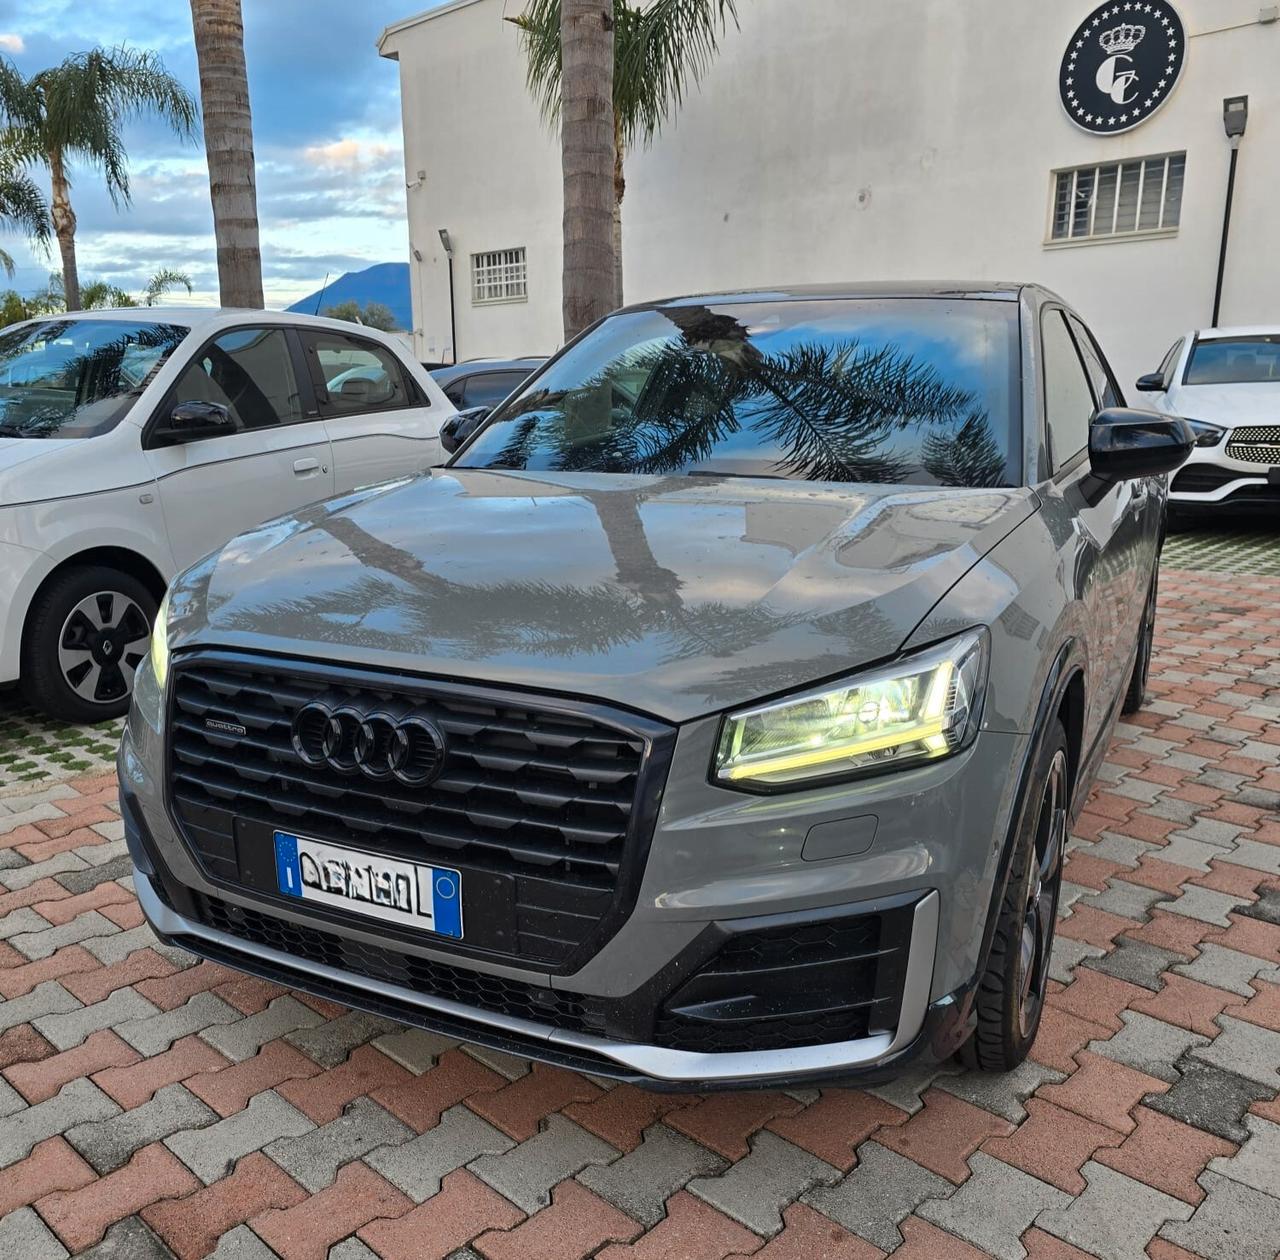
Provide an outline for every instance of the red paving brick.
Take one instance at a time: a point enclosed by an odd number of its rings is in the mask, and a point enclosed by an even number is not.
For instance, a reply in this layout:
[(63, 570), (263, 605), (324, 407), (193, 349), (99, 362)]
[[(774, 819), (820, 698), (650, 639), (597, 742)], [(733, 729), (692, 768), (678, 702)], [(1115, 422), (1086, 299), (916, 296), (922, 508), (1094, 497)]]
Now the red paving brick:
[(1058, 934), (1108, 950), (1113, 946), (1115, 938), (1133, 925), (1133, 920), (1086, 905), (1077, 904), (1069, 917), (1058, 923)]
[(68, 1082), (103, 1069), (137, 1063), (141, 1056), (113, 1032), (105, 1029), (93, 1033), (80, 1045), (32, 1063), (16, 1064), (6, 1069), (4, 1075), (23, 1095), (29, 1103), (36, 1104), (54, 1096)]
[(56, 1049), (29, 1024), (14, 1026), (0, 1034), (0, 1070), (16, 1063), (31, 1062), (56, 1054)]
[(472, 1247), (488, 1260), (581, 1260), (594, 1254), (603, 1244), (629, 1242), (644, 1232), (642, 1225), (571, 1178), (553, 1189), (551, 1205), (510, 1230), (491, 1230), (474, 1239)]
[(1034, 1226), (1022, 1236), (1021, 1241), (1027, 1253), (1026, 1260), (1099, 1260), (1096, 1257)]
[(0, 998), (11, 1000), (27, 993), (44, 981), (64, 978), (78, 972), (94, 972), (103, 970), (102, 963), (77, 944), (60, 950), (46, 958), (0, 970)]
[[(395, 1219), (376, 1220), (359, 1230), (359, 1237), (384, 1260), (442, 1260), (451, 1253), (492, 1229), (511, 1230), (525, 1218), (520, 1210), (465, 1169), (459, 1169), (445, 1178), (437, 1195)], [(323, 1253), (315, 1253), (317, 1260), (323, 1260)]]
[(730, 1160), (740, 1159), (749, 1153), (748, 1138), (774, 1118), (797, 1114), (804, 1106), (782, 1093), (762, 1092), (730, 1092), (711, 1095), (692, 1107), (674, 1113), (664, 1122), (670, 1127), (676, 1129)]
[(1213, 1157), (1230, 1157), (1237, 1150), (1235, 1144), (1185, 1124), (1152, 1109), (1140, 1106), (1132, 1113), (1137, 1126), (1120, 1147), (1098, 1152), (1097, 1161), (1189, 1203), (1198, 1205), (1206, 1193), (1195, 1181)]
[(107, 966), (97, 963), (96, 969), (86, 969), (83, 974), (72, 975), (63, 980), (63, 986), (86, 1005), (98, 1002), (119, 988), (151, 978), (168, 976), (177, 969), (152, 949), (144, 948), (135, 951), (118, 962)]
[(1214, 1020), (1228, 1006), (1240, 1001), (1240, 995), (1212, 987), (1186, 977), (1167, 973), (1164, 977), (1164, 987), (1157, 993), (1148, 993), (1132, 1003), (1131, 1009), (1211, 1038), (1216, 1037), (1221, 1030)]
[(1149, 1093), (1163, 1093), (1170, 1088), (1169, 1084), (1122, 1064), (1084, 1050), (1079, 1057), (1080, 1069), (1063, 1083), (1043, 1086), (1037, 1096), (1122, 1133), (1130, 1133), (1136, 1125), (1130, 1114), (1140, 1101)]
[[(26, 1206), (56, 1191), (72, 1191), (96, 1181), (99, 1174), (60, 1136), (49, 1138), (35, 1146), (28, 1157), (0, 1170), (0, 1218), (21, 1207)], [(23, 1257), (6, 1257), (6, 1260), (23, 1260)]]
[(783, 1211), (784, 1229), (760, 1249), (737, 1256), (733, 1260), (746, 1260), (749, 1254), (753, 1260), (880, 1260), (885, 1254), (880, 1248), (850, 1232), (803, 1203), (795, 1203)]
[(912, 1216), (905, 1219), (899, 1226), (905, 1240), (904, 1244), (891, 1253), (897, 1260), (990, 1260), (988, 1254), (945, 1231), (920, 1218)]
[(1205, 937), (1206, 941), (1263, 959), (1271, 963), (1280, 964), (1280, 925), (1274, 925), (1255, 918), (1233, 914), (1228, 916), (1231, 920), (1230, 928), (1213, 932)]
[(202, 962), (166, 977), (143, 981), (135, 986), (138, 992), (163, 1010), (170, 1010), (182, 1005), (192, 996), (199, 992), (204, 992), (229, 979), (234, 978), (238, 974), (229, 969), (210, 962)]
[(686, 1191), (680, 1191), (667, 1201), (665, 1218), (632, 1245), (608, 1245), (597, 1255), (596, 1260), (719, 1260), (745, 1253), (759, 1246), (761, 1240), (752, 1232)]
[(530, 1072), (501, 1089), (476, 1095), (468, 1100), (468, 1107), (518, 1142), (526, 1140), (537, 1132), (543, 1119), (573, 1103), (590, 1103), (604, 1092), (577, 1073), (535, 1063)]
[(454, 1049), (442, 1055), (433, 1069), (415, 1078), (407, 1084), (375, 1090), (371, 1096), (399, 1119), (421, 1133), (437, 1124), (443, 1111), (481, 1091), (497, 1090), (507, 1084), (506, 1079), (463, 1051)]
[(97, 1072), (93, 1078), (94, 1082), (126, 1109), (137, 1107), (150, 1099), (158, 1089), (186, 1079), (196, 1073), (215, 1070), (229, 1061), (197, 1036), (188, 1036), (174, 1043), (170, 1049), (133, 1066), (113, 1067)]
[(857, 1163), (856, 1147), (882, 1127), (904, 1124), (909, 1118), (907, 1112), (861, 1090), (827, 1089), (818, 1100), (797, 1114), (775, 1118), (768, 1123), (767, 1128), (843, 1171), (850, 1171)]
[(215, 986), (213, 992), (246, 1015), (257, 1013), (264, 1009), (277, 997), (289, 992), (285, 987), (253, 976), (237, 975)]
[(34, 910), (52, 924), (58, 925), (67, 923), (82, 913), (112, 905), (127, 904), (137, 905), (132, 893), (114, 881), (106, 881), (83, 893), (72, 896), (63, 891), (64, 896), (34, 903)]
[(1047, 1005), (1103, 1027), (1117, 1033), (1124, 1026), (1119, 1014), (1149, 992), (1139, 986), (1086, 967), (1077, 967), (1072, 983), (1048, 996)]
[(1058, 1008), (1054, 1003), (1046, 1003), (1042, 1013), (1041, 1023), (1030, 1053), (1032, 1059), (1069, 1075), (1079, 1066), (1075, 1057), (1090, 1041), (1106, 1039), (1115, 1029)]
[(278, 1040), (265, 1044), (257, 1055), (228, 1067), (200, 1073), (185, 1080), (186, 1087), (222, 1116), (228, 1116), (243, 1109), (252, 1097), (285, 1081), (318, 1075), (323, 1070), (310, 1059), (284, 1041)]
[(276, 1092), (302, 1111), (319, 1126), (339, 1117), (348, 1103), (357, 1098), (381, 1089), (393, 1092), (414, 1079), (413, 1074), (395, 1062), (371, 1044), (356, 1048), (343, 1064), (312, 1077), (288, 1080), (276, 1087)]
[(1250, 981), (1256, 995), (1244, 1004), (1231, 1007), (1227, 1012), (1233, 1016), (1256, 1024), (1274, 1031), (1280, 1032), (1280, 984), (1274, 984), (1259, 980)]
[(988, 1139), (981, 1148), (984, 1152), (1075, 1195), (1084, 1191), (1087, 1184), (1079, 1170), (1102, 1146), (1118, 1146), (1123, 1139), (1115, 1130), (1038, 1098), (1030, 1098), (1024, 1103), (1029, 1115), (1013, 1135)]
[(931, 1089), (922, 1096), (924, 1107), (902, 1125), (886, 1128), (877, 1135), (878, 1142), (958, 1185), (969, 1177), (968, 1158), (988, 1139), (1013, 1133), (1014, 1126), (1002, 1118), (944, 1091)]
[(1148, 923), (1137, 926), (1123, 934), (1127, 938), (1138, 940), (1181, 954), (1185, 959), (1192, 959), (1198, 955), (1200, 944), (1213, 929), (1213, 925), (1182, 915), (1156, 910)]
[(566, 1116), (624, 1153), (635, 1149), (641, 1144), (644, 1130), (676, 1108), (693, 1105), (697, 1100), (693, 1096), (665, 1094), (622, 1083), (589, 1102), (571, 1104), (565, 1108)]

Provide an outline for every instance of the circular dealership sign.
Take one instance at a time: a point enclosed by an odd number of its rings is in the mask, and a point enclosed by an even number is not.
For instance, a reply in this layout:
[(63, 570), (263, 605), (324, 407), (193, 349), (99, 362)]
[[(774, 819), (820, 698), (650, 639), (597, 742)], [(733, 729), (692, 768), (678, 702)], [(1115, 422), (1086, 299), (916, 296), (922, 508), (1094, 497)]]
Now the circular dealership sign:
[(1096, 134), (1113, 134), (1127, 131), (1143, 122), (1165, 102), (1179, 79), (1185, 60), (1185, 33), (1180, 17), (1168, 0), (1114, 0), (1095, 9), (1076, 31), (1063, 58), (1059, 81), (1061, 98), (1070, 118), (1081, 128)]

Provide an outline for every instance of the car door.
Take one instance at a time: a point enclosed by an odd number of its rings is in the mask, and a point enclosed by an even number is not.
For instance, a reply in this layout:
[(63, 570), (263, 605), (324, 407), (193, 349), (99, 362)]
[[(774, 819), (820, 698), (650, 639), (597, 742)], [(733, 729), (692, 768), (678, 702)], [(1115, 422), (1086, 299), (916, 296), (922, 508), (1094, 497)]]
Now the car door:
[(1088, 429), (1098, 406), (1095, 392), (1063, 308), (1047, 305), (1041, 312), (1041, 350), (1046, 438), (1053, 474), (1046, 492), (1061, 496), (1075, 534), (1073, 585), (1085, 612), (1084, 637), (1090, 676), (1085, 726), (1086, 744), (1088, 748), (1110, 715), (1119, 692), (1124, 665), (1121, 638), (1122, 605), (1132, 596), (1131, 482), (1104, 483), (1092, 474), (1088, 458)]
[(371, 339), (334, 330), (306, 328), (300, 331), (320, 410), (332, 448), (336, 489), (339, 493), (415, 473), (444, 461), (438, 432), (447, 412), (443, 406), (435, 406), (389, 347)]
[[(147, 458), (157, 480), (164, 518), (177, 565), (184, 568), (246, 528), (333, 494), (334, 479), (328, 434), (318, 413), (300, 348), (284, 326), (251, 324), (224, 330), (201, 346), (179, 376), (143, 435)], [(172, 443), (158, 437), (158, 423), (177, 403), (210, 402), (226, 408), (235, 431), (222, 435)]]

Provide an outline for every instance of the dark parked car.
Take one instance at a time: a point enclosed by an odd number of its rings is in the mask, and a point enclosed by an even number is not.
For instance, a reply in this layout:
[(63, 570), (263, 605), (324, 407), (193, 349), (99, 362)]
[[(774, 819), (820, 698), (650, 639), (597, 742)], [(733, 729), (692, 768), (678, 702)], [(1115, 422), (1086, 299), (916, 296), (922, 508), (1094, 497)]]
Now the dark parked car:
[(431, 370), (431, 374), (449, 399), (460, 411), (478, 407), (494, 407), (517, 389), (531, 374), (546, 362), (541, 356), (506, 360), (496, 359), (480, 359)]
[(1045, 996), (1066, 837), (1120, 715), (1142, 704), (1152, 646), (1167, 480), (1196, 440), (1184, 420), (1128, 410), (1097, 342), (1063, 301), (1035, 286), (808, 288), (687, 298), (618, 311), (569, 346), (488, 417), (445, 467), (407, 483), (371, 488), (250, 530), (173, 582), (139, 680), (119, 759), (122, 809), (142, 907), (161, 938), (254, 974), (480, 1043), (601, 1074), (683, 1089), (890, 1075), (915, 1057), (954, 1054), (996, 1072), (1017, 1066), (1034, 1040)]

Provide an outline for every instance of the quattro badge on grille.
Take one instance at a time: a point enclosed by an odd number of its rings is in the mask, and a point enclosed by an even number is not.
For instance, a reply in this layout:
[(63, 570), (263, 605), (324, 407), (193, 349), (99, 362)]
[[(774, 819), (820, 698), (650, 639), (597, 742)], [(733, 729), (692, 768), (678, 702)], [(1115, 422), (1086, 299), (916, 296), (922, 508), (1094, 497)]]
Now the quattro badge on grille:
[(247, 734), (247, 730), (242, 724), (213, 718), (205, 718), (204, 725), (207, 732), (237, 737), (242, 737)]
[(433, 721), (420, 712), (379, 709), (368, 711), (351, 704), (332, 706), (322, 701), (312, 701), (297, 712), (292, 723), (292, 744), (301, 761), (314, 768), (325, 767), (341, 774), (361, 774), (375, 781), (393, 779), (407, 786), (424, 786), (437, 778), (443, 766), (446, 748), (443, 736)]

